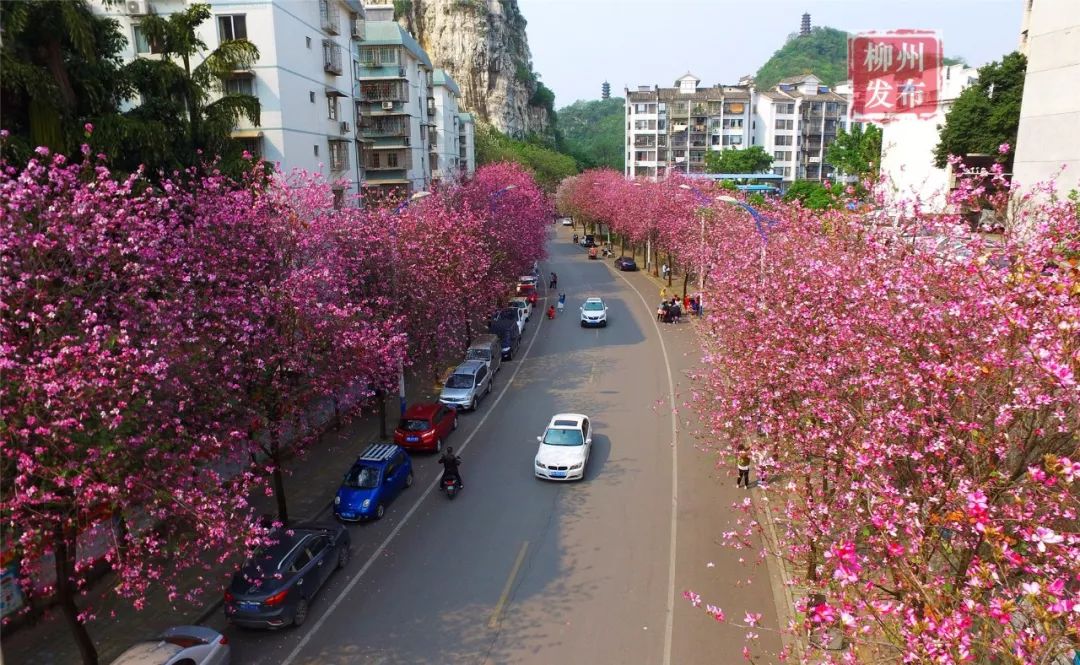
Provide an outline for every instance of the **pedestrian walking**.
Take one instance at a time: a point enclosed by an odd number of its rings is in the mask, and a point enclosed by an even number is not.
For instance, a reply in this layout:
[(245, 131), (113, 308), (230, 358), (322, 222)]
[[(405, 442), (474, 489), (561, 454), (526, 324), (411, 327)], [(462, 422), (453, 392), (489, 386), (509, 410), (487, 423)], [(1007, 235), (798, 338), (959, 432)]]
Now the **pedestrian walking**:
[(667, 294), (666, 287), (662, 287), (660, 290), (660, 295), (662, 300), (666, 302), (667, 300)]
[(738, 472), (737, 487), (741, 487), (750, 488), (750, 481), (749, 476), (751, 461), (751, 456), (749, 451), (745, 445), (740, 444), (737, 449), (737, 468)]
[(662, 275), (664, 279), (668, 279), (669, 277), (670, 270), (669, 266), (665, 263), (663, 263), (661, 269)]
[(550, 274), (550, 279), (549, 288), (553, 290), (557, 288), (557, 277), (556, 273), (552, 272)]
[(565, 306), (565, 300), (566, 296), (565, 293), (560, 293), (558, 297), (557, 305), (557, 309), (560, 314), (563, 311)]
[(573, 241), (573, 242), (576, 246), (578, 243), (579, 237), (577, 233), (575, 232), (572, 237)]

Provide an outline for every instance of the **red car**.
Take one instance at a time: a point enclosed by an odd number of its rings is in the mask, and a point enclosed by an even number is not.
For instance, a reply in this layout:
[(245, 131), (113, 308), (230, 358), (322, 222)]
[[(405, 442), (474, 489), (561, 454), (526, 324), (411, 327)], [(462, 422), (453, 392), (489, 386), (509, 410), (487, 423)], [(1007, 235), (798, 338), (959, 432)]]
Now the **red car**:
[(444, 440), (457, 426), (457, 413), (454, 409), (438, 403), (419, 403), (410, 406), (394, 432), (394, 442), (407, 450), (420, 450), (441, 452)]
[(516, 291), (517, 295), (524, 297), (527, 299), (530, 305), (535, 305), (538, 299), (538, 293), (535, 285), (523, 284), (518, 284)]

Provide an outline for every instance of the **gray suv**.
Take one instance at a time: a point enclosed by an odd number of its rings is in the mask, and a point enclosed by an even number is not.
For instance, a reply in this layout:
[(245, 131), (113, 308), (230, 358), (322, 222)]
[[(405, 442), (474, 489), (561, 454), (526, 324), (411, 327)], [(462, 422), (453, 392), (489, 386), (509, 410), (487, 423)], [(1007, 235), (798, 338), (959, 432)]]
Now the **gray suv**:
[(482, 397), (490, 393), (492, 387), (491, 382), (492, 375), (489, 371), (487, 362), (480, 360), (468, 360), (458, 366), (448, 378), (440, 394), (439, 403), (458, 409), (475, 410), (478, 402)]

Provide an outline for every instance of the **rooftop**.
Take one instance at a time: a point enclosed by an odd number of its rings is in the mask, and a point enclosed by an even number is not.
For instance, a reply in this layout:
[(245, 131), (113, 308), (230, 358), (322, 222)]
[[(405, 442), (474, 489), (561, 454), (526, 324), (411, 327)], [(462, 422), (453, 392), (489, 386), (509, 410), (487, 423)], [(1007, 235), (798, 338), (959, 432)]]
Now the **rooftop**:
[(440, 68), (434, 68), (432, 80), (434, 86), (441, 86), (445, 87), (454, 93), (455, 95), (460, 96), (460, 90), (457, 84), (447, 72)]
[(388, 21), (371, 21), (365, 25), (365, 37), (362, 43), (363, 47), (370, 46), (395, 45), (401, 45), (429, 68), (433, 67), (431, 61), (427, 54), (410, 34), (396, 22)]

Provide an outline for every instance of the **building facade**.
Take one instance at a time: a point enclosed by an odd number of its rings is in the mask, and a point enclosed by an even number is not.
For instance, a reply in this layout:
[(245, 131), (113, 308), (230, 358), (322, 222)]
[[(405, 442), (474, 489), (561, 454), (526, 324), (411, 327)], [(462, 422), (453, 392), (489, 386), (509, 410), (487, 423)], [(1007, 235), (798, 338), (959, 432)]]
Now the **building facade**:
[(1080, 4), (1072, 0), (1025, 0), (1025, 15), (1022, 38), (1028, 56), (1013, 172), (1013, 182), (1026, 192), (1041, 183), (1053, 180), (1056, 194), (1063, 197), (1080, 185), (1080, 90), (1076, 84), (1080, 79)]
[(893, 206), (908, 207), (917, 203), (924, 211), (939, 212), (944, 210), (948, 193), (952, 185), (951, 168), (938, 168), (934, 166), (934, 151), (940, 140), (940, 127), (944, 125), (946, 115), (961, 92), (977, 80), (977, 70), (961, 64), (941, 68), (938, 108), (931, 117), (920, 117), (909, 114), (899, 115), (882, 123), (882, 141), (881, 172), (886, 202)]
[(751, 105), (751, 89), (738, 86), (700, 87), (700, 79), (687, 72), (670, 88), (642, 86), (625, 94), (626, 148), (625, 174), (629, 177), (663, 178), (671, 172), (700, 173), (705, 172), (705, 155), (710, 151), (741, 148), (749, 144), (752, 138)]
[(434, 95), (434, 125), (431, 129), (430, 147), (430, 159), (433, 182), (452, 182), (462, 174), (459, 145), (460, 127), (458, 101), (460, 97), (460, 91), (455, 81), (444, 70), (436, 68), (433, 73)]
[(459, 162), (464, 173), (469, 176), (473, 175), (476, 170), (475, 129), (475, 123), (472, 114), (464, 112), (458, 114), (459, 138), (458, 150), (459, 158)]
[(673, 88), (640, 86), (635, 90), (626, 89), (626, 177), (662, 178), (673, 172), (704, 173), (707, 152), (760, 146), (774, 157), (773, 172), (789, 182), (799, 179), (825, 180), (836, 175), (824, 157), (828, 146), (836, 137), (838, 129), (847, 125), (848, 98), (822, 85), (817, 77), (807, 75), (783, 80), (772, 90), (758, 92), (750, 80), (741, 80), (739, 85), (702, 87), (698, 78), (688, 73), (676, 81)]
[[(206, 0), (214, 16), (197, 28), (197, 36), (207, 45), (207, 54), (229, 39), (248, 39), (259, 49), (260, 57), (250, 70), (238, 71), (222, 82), (226, 90), (257, 96), (262, 107), (259, 127), (242, 119), (233, 134), (249, 152), (277, 165), (284, 174), (298, 169), (320, 174), (333, 183), (340, 196), (359, 195), (363, 174), (357, 167), (348, 55), (364, 35), (364, 8), (355, 0), (232, 0)], [(141, 18), (150, 14), (168, 15), (188, 8), (185, 0), (128, 0), (112, 6), (96, 2), (95, 10), (116, 20), (128, 40), (126, 59), (157, 57), (153, 46), (139, 28)]]
[(435, 99), (432, 62), (412, 36), (393, 19), (393, 4), (370, 4), (365, 7), (366, 16), (364, 41), (355, 43), (354, 62), (357, 86), (356, 113), (361, 126), (361, 162), (365, 177), (365, 187), (409, 193), (427, 189), (431, 185), (430, 144), (435, 116)]

